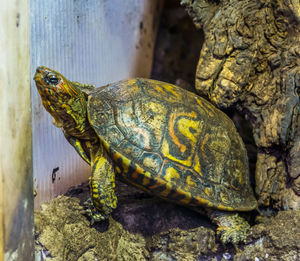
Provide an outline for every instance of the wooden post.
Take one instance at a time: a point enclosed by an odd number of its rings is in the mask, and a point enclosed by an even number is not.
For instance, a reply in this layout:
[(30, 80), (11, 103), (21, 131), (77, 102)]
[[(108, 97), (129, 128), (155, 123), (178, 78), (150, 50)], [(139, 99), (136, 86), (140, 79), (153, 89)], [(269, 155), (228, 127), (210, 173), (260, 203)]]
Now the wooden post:
[(3, 259), (4, 247), (4, 238), (3, 240), (4, 234), (3, 217), (4, 213), (3, 208), (3, 200), (2, 196), (3, 192), (2, 175), (2, 173), (1, 172), (0, 189), (0, 261), (4, 260)]
[(0, 184), (0, 260), (10, 261), (11, 260), (33, 260), (34, 256), (33, 245), (33, 197), (32, 174), (31, 119), (30, 82), (29, 30), (29, 0), (19, 1), (14, 0), (10, 1), (2, 1), (0, 11), (0, 92), (0, 176), (1, 174)]

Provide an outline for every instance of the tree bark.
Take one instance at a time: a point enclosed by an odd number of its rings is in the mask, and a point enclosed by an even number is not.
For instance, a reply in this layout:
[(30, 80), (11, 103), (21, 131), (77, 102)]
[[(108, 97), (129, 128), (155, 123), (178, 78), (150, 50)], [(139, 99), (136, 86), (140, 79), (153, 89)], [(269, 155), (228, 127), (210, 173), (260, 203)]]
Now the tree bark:
[(206, 96), (220, 108), (232, 107), (238, 110), (250, 121), (253, 131), (253, 135), (258, 151), (256, 167), (256, 191), (260, 205), (286, 209), (300, 209), (300, 108), (299, 104), (300, 84), (300, 25), (300, 0), (253, 0), (249, 1), (231, 0), (181, 0), (197, 27), (203, 29), (205, 37), (197, 67), (196, 78), (196, 88), (199, 94)]

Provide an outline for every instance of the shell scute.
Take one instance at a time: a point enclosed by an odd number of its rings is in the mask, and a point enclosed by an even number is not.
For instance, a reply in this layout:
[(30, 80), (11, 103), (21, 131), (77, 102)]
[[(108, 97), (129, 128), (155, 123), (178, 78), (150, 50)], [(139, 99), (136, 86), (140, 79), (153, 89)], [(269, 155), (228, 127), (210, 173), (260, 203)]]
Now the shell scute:
[[(191, 206), (205, 206), (228, 210), (235, 210), (246, 211), (255, 208), (257, 204), (250, 186), (247, 157), (245, 148), (231, 120), (223, 113), (207, 101), (191, 93), (173, 85), (151, 80), (137, 78), (133, 80), (122, 81), (94, 91), (90, 96), (88, 106), (91, 124), (97, 133), (100, 139), (111, 152), (113, 160), (118, 168), (120, 174), (126, 182), (144, 190), (174, 202)], [(100, 110), (104, 110), (105, 117), (102, 123)], [(118, 128), (118, 137), (112, 133)], [(94, 108), (100, 104), (101, 109)]]
[(203, 128), (203, 121), (200, 120), (198, 113), (193, 110), (189, 110), (185, 108), (178, 108), (175, 112), (170, 112), (168, 120), (167, 129), (166, 133), (164, 137), (161, 150), (163, 155), (168, 158), (174, 161), (182, 164), (190, 168), (192, 164), (192, 159), (196, 149), (197, 148), (198, 138), (200, 135)]
[(155, 173), (159, 173), (160, 169), (161, 169), (163, 160), (159, 153), (148, 152), (144, 152), (141, 157), (138, 161), (139, 164), (145, 167), (145, 168), (155, 172)]
[(117, 146), (116, 147), (117, 149), (123, 152), (125, 156), (135, 158), (137, 159), (138, 158), (142, 155), (143, 152), (144, 151), (131, 143), (126, 139), (125, 139)]
[(178, 87), (170, 84), (164, 83), (159, 81), (151, 80), (153, 85), (153, 88), (148, 88), (149, 84), (143, 80), (145, 79), (140, 79), (139, 78), (138, 83), (145, 88), (143, 88), (146, 95), (155, 98), (159, 100), (162, 100), (168, 103), (183, 103), (186, 97), (186, 92), (182, 89), (178, 89)]

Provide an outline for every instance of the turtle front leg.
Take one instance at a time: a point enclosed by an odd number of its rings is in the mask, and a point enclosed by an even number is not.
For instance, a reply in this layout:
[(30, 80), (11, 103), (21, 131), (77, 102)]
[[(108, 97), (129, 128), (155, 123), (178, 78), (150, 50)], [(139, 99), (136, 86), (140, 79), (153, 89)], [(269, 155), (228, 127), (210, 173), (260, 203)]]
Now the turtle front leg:
[(98, 222), (102, 220), (107, 219), (109, 214), (117, 207), (117, 198), (115, 194), (115, 174), (113, 166), (111, 161), (106, 153), (101, 147), (98, 152), (94, 158), (92, 162), (91, 169), (91, 176), (89, 180), (90, 191), (91, 197), (86, 203), (89, 208), (85, 211), (91, 218), (91, 223)]
[(77, 152), (81, 157), (84, 160), (90, 165), (91, 165), (89, 149), (89, 141), (79, 140), (81, 139), (76, 138), (65, 133), (64, 134), (65, 138), (67, 139), (70, 144), (74, 147)]
[(243, 218), (237, 213), (225, 212), (217, 210), (209, 209), (207, 209), (207, 213), (209, 217), (212, 221), (214, 223), (218, 226), (217, 230), (217, 234), (219, 235), (221, 240), (224, 244), (228, 243), (232, 243), (236, 245), (241, 242), (245, 242), (246, 239), (248, 235), (248, 232), (250, 228), (250, 226), (247, 221)]

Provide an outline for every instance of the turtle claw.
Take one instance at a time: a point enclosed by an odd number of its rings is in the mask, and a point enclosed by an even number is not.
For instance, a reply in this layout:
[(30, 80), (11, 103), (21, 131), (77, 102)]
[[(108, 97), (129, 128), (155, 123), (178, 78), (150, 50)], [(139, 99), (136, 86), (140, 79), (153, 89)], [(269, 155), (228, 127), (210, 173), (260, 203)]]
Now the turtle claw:
[(236, 245), (241, 242), (245, 242), (247, 238), (249, 229), (250, 229), (250, 225), (241, 217), (237, 214), (233, 214), (235, 215), (225, 215), (221, 216), (219, 220), (220, 222), (217, 230), (217, 234), (220, 235), (220, 239), (224, 244), (228, 243), (232, 243)]
[(84, 207), (83, 214), (88, 216), (90, 219), (90, 221), (91, 225), (95, 225), (94, 224), (102, 221), (108, 218), (106, 216), (105, 214), (98, 211), (94, 206), (91, 199), (89, 198), (83, 203)]
[(215, 210), (209, 212), (209, 215), (214, 223), (218, 226), (217, 231), (218, 236), (220, 236), (220, 239), (224, 244), (231, 243), (234, 245), (238, 245), (241, 242), (245, 242), (247, 238), (250, 227), (250, 226), (247, 221), (236, 213), (231, 213)]
[(247, 224), (249, 226), (245, 226), (244, 224), (239, 225), (241, 226), (229, 227), (219, 226), (217, 230), (217, 234), (220, 236), (220, 240), (225, 244), (230, 243), (234, 243), (232, 244), (236, 245), (241, 242), (245, 242), (247, 238), (249, 228), (251, 227)]

